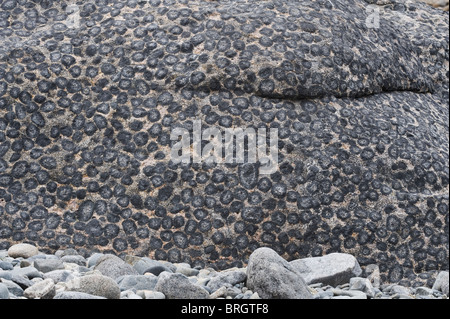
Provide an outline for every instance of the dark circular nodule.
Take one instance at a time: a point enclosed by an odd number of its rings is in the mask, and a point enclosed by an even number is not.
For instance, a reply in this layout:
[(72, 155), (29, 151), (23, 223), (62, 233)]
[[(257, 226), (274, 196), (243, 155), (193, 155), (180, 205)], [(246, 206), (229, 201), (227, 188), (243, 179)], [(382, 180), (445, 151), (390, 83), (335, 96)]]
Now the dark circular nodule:
[(94, 204), (91, 200), (87, 200), (80, 205), (77, 212), (77, 216), (79, 220), (84, 221), (89, 221), (93, 215), (94, 211)]
[(254, 188), (257, 184), (258, 182), (259, 170), (258, 165), (254, 164), (247, 163), (239, 166), (238, 174), (240, 182), (241, 185), (245, 188), (249, 190)]

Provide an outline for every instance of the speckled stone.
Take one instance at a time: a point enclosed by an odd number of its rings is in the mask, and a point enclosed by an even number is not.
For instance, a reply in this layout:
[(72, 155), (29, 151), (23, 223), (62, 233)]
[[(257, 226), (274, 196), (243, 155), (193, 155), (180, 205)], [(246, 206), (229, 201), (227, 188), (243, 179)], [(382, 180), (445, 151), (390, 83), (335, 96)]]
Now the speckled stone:
[(159, 275), (158, 280), (154, 289), (155, 291), (163, 293), (167, 299), (208, 299), (209, 295), (208, 291), (203, 287), (194, 283), (190, 282), (188, 278), (184, 275), (177, 273), (164, 272)]
[[(431, 282), (440, 270), (448, 270), (449, 100), (449, 14), (417, 1), (332, 0), (324, 1), (274, 0), (200, 0), (98, 1), (69, 6), (66, 1), (2, 1), (0, 10), (0, 251), (22, 242), (33, 243), (41, 252), (52, 253), (60, 249), (74, 248), (113, 254), (147, 256), (153, 259), (220, 269), (245, 266), (251, 253), (261, 246), (271, 247), (286, 261), (344, 251), (356, 257), (361, 267), (377, 263), (382, 282)], [(171, 161), (171, 131), (178, 127), (192, 132), (195, 119), (201, 121), (203, 128), (278, 128), (278, 169), (271, 175), (259, 174), (257, 163), (176, 163)]]
[(258, 293), (264, 299), (313, 299), (308, 287), (301, 274), (297, 271), (295, 267), (279, 256), (276, 252), (269, 248), (264, 247), (256, 250), (250, 257), (247, 269), (247, 284), (249, 289)]
[(33, 245), (25, 243), (20, 243), (18, 244), (12, 245), (8, 250), (8, 256), (14, 258), (20, 258), (20, 257), (24, 258), (28, 258), (36, 255), (40, 253), (39, 252), (38, 248)]
[(52, 299), (55, 295), (55, 284), (53, 280), (54, 279), (48, 278), (46, 279), (41, 281), (24, 290), (24, 296), (28, 299)]
[(67, 282), (66, 287), (66, 291), (73, 292), (78, 292), (107, 298), (108, 299), (120, 299), (120, 289), (116, 282), (111, 278), (106, 276), (93, 274), (73, 279)]
[(290, 262), (290, 265), (296, 269), (308, 285), (316, 283), (322, 283), (328, 285), (337, 286), (348, 282), (353, 277), (361, 275), (362, 271), (355, 257), (347, 254), (337, 253), (332, 253), (326, 256), (311, 258), (306, 258), (295, 260)]

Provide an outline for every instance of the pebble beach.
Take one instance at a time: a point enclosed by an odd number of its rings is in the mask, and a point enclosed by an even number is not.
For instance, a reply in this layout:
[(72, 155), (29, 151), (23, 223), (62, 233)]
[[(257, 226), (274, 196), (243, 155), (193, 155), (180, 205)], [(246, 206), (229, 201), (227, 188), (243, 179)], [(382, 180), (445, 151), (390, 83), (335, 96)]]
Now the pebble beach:
[(444, 271), (431, 281), (429, 286), (406, 287), (399, 284), (388, 284), (380, 282), (379, 269), (374, 264), (363, 272), (355, 258), (347, 254), (332, 254), (321, 257), (303, 259), (287, 262), (269, 248), (260, 248), (251, 256), (249, 265), (244, 268), (235, 268), (219, 271), (210, 268), (200, 269), (185, 263), (173, 263), (128, 255), (123, 259), (111, 254), (95, 253), (86, 257), (79, 255), (75, 249), (61, 250), (52, 255), (40, 253), (36, 247), (28, 244), (18, 244), (5, 251), (0, 251), (0, 299), (194, 299), (223, 299), (236, 300), (247, 299), (251, 300), (279, 298), (318, 299), (448, 299), (449, 289), (449, 273)]

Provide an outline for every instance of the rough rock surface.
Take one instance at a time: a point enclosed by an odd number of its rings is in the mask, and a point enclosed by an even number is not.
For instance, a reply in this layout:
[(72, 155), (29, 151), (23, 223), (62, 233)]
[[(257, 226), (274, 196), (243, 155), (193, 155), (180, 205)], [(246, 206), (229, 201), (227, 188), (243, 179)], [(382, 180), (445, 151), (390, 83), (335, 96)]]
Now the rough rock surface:
[(433, 7), (442, 9), (446, 11), (449, 11), (449, 1), (447, 0), (420, 0), (425, 2), (428, 4), (433, 6)]
[(361, 275), (362, 271), (358, 262), (354, 256), (347, 254), (335, 253), (334, 253), (320, 257), (310, 258), (305, 258), (292, 261), (290, 263), (302, 277), (307, 284), (321, 283), (329, 285), (336, 286), (349, 282), (350, 278)]
[[(130, 253), (202, 267), (211, 264), (220, 269), (245, 264), (253, 251), (264, 244), (290, 260), (340, 251), (356, 256), (361, 266), (378, 263), (382, 281), (416, 280), (419, 272), (448, 270), (449, 140), (448, 83), (449, 61), (448, 14), (422, 3), (409, 1), (337, 0), (302, 1), (290, 0), (255, 1), (251, 0), (160, 0), (138, 1), (99, 0), (79, 5), (65, 1), (18, 1), (0, 1), (0, 250), (24, 241), (36, 244), (42, 252), (73, 247), (122, 254)], [(256, 164), (171, 163), (171, 132), (176, 126), (192, 131), (194, 120), (201, 120), (202, 128), (278, 128), (278, 170), (264, 177)]]
[(96, 274), (93, 274), (75, 278), (67, 282), (66, 287), (66, 291), (73, 292), (79, 292), (92, 295), (104, 297), (108, 299), (120, 299), (120, 289), (118, 285), (115, 280), (110, 277)]
[(9, 291), (6, 285), (5, 285), (1, 283), (0, 284), (0, 300), (3, 299), (9, 299)]
[(247, 269), (247, 286), (252, 290), (258, 293), (261, 298), (266, 299), (312, 299), (312, 296), (307, 285), (301, 275), (296, 268), (279, 256), (276, 252), (266, 247), (255, 250), (250, 257)]
[(434, 284), (432, 288), (438, 290), (442, 291), (444, 294), (449, 295), (449, 272), (447, 271), (443, 271), (439, 273)]
[(130, 265), (126, 263), (120, 258), (114, 255), (108, 254), (98, 259), (98, 260), (93, 270), (97, 270), (105, 276), (112, 277), (110, 278), (116, 279), (122, 276), (131, 275), (138, 275), (138, 272)]
[(167, 299), (208, 299), (209, 295), (208, 291), (204, 288), (191, 282), (186, 276), (179, 273), (174, 273), (164, 272), (159, 275), (158, 280), (153, 290), (163, 293)]
[(116, 279), (116, 280), (118, 284), (121, 291), (122, 291), (126, 290), (131, 288), (129, 287), (133, 287), (137, 290), (151, 290), (155, 287), (157, 282), (157, 278), (156, 276), (152, 277), (150, 276), (136, 275), (125, 275), (123, 276)]
[(220, 287), (227, 286), (231, 287), (235, 285), (246, 281), (247, 277), (246, 273), (241, 271), (227, 271), (220, 275), (216, 277), (215, 277), (208, 282), (207, 287), (213, 292), (217, 291)]
[(56, 296), (52, 299), (76, 299), (74, 300), (83, 299), (106, 299), (105, 297), (97, 296), (81, 292), (66, 291), (62, 291), (55, 295)]

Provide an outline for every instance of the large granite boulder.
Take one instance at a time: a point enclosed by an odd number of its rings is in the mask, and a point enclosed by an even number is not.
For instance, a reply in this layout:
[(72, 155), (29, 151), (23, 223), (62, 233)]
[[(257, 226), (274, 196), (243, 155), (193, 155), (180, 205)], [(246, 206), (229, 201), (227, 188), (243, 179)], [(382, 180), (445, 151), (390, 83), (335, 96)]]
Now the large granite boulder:
[[(284, 258), (290, 260), (338, 252), (353, 254), (361, 265), (378, 264), (383, 281), (415, 280), (416, 274), (428, 271), (448, 270), (449, 99), (448, 88), (449, 57), (448, 14), (418, 1), (330, 0), (307, 1), (287, 0), (258, 1), (254, 0), (160, 0), (138, 1), (100, 0), (83, 4), (69, 1), (22, 1), (0, 2), (0, 250), (24, 241), (35, 244), (42, 252), (68, 248), (96, 249), (105, 253), (131, 254), (201, 266), (212, 264), (221, 269), (248, 262), (249, 255), (260, 246), (271, 247)], [(236, 134), (234, 149), (219, 137), (231, 140)], [(269, 157), (263, 146), (272, 146)], [(260, 147), (255, 158), (256, 138)]]
[(260, 297), (264, 299), (312, 299), (312, 295), (302, 275), (294, 265), (290, 264), (282, 258), (273, 250), (269, 248), (264, 247), (256, 250), (250, 255), (247, 271), (247, 286), (253, 291), (257, 292)]

